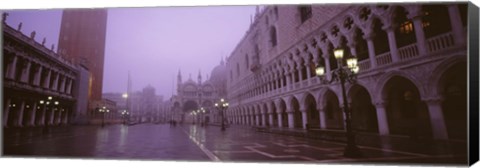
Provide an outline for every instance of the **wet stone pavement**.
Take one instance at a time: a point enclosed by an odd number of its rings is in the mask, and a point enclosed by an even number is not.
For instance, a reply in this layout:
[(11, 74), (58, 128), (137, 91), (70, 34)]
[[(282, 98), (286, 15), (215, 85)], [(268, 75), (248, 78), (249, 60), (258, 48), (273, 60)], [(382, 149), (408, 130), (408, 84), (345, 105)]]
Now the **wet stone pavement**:
[(394, 163), (459, 164), (457, 160), (448, 155), (432, 155), (382, 149), (373, 147), (359, 146), (364, 156), (362, 158), (354, 159), (342, 157), (345, 144), (328, 141), (257, 132), (249, 128), (232, 126), (224, 132), (220, 131), (220, 127), (214, 126), (202, 127), (198, 125), (179, 125), (172, 127), (167, 124), (140, 124), (135, 126), (113, 125), (108, 125), (104, 127), (96, 126), (68, 126), (44, 128), (28, 128), (16, 129), (10, 128), (4, 129), (3, 144), (4, 156), (21, 157), (44, 157), (69, 158), (115, 159), (158, 160), (211, 161), (246, 162), (303, 162), (318, 163), (371, 162)]

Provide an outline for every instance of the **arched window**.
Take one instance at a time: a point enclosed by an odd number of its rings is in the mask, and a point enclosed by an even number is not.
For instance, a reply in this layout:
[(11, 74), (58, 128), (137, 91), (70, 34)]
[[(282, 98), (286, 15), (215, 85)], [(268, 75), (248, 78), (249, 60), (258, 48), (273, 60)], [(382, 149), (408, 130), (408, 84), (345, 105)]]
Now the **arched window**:
[(311, 5), (306, 5), (304, 6), (299, 6), (300, 17), (301, 23), (305, 22), (307, 20), (312, 17), (312, 9)]
[(273, 25), (270, 29), (270, 42), (272, 47), (275, 47), (277, 44), (277, 40), (276, 29)]
[(407, 11), (402, 7), (400, 7), (396, 9), (395, 13), (394, 22), (400, 25), (395, 28), (395, 34), (397, 45), (397, 47), (402, 47), (416, 42), (415, 31), (413, 26), (413, 22), (409, 19), (407, 17)]
[(422, 9), (424, 13), (423, 22), (423, 27), (425, 31), (425, 36), (428, 38), (441, 34), (451, 31), (451, 26), (449, 16), (449, 12), (446, 6), (444, 5), (423, 5)]
[(368, 44), (367, 44), (366, 40), (363, 39), (364, 33), (358, 27), (356, 30), (355, 40), (356, 42), (357, 43), (355, 47), (358, 60), (359, 61), (361, 61), (369, 58), (368, 48)]
[(373, 29), (375, 35), (373, 39), (374, 44), (375, 48), (375, 55), (384, 54), (382, 53), (388, 52), (390, 51), (387, 33), (382, 29), (383, 24), (379, 19), (375, 19)]

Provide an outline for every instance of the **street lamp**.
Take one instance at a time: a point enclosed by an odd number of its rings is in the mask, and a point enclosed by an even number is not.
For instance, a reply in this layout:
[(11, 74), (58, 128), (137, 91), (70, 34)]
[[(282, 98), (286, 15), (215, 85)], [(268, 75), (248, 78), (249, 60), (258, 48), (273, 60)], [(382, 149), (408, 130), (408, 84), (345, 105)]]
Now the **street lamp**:
[(124, 112), (123, 110), (121, 114), (123, 119), (123, 123), (125, 126), (126, 122), (126, 119), (129, 114), (126, 109), (125, 111), (124, 109)]
[[(42, 105), (44, 105), (44, 108), (49, 108), (49, 111), (51, 107), (53, 110), (57, 110), (57, 108), (59, 105), (60, 104), (59, 101), (56, 100), (54, 101), (52, 96), (48, 96), (47, 99), (48, 100), (41, 100), (38, 102)], [(52, 114), (54, 119), (55, 115), (55, 111), (51, 111), (53, 112), (50, 112), (50, 115), (48, 119), (47, 117), (47, 123), (44, 123), (46, 127), (47, 126), (50, 124), (48, 123), (52, 117)], [(55, 121), (51, 121), (53, 122), (51, 124), (53, 125)]]
[(109, 108), (108, 110), (104, 105), (100, 110), (99, 108), (99, 112), (102, 113), (102, 125), (100, 126), (104, 127), (105, 121), (105, 113), (108, 113), (109, 112)]
[(128, 93), (123, 93), (122, 96), (123, 99), (124, 97), (126, 102), (125, 106), (126, 104), (126, 111), (125, 109), (122, 113), (123, 119), (123, 123), (125, 126), (125, 117), (129, 115), (129, 108)]
[(343, 108), (346, 117), (345, 121), (346, 125), (347, 139), (347, 145), (344, 152), (344, 157), (360, 157), (363, 155), (358, 148), (355, 143), (355, 135), (352, 129), (351, 116), (351, 112), (347, 100), (345, 88), (345, 82), (347, 81), (350, 83), (356, 83), (357, 78), (356, 77), (357, 72), (358, 74), (359, 68), (357, 65), (357, 59), (354, 55), (346, 60), (347, 67), (343, 67), (343, 58), (344, 50), (339, 48), (334, 50), (334, 55), (337, 60), (338, 68), (332, 71), (331, 74), (332, 75), (330, 80), (327, 80), (324, 78), (325, 74), (325, 67), (319, 64), (315, 69), (316, 75), (320, 77), (322, 84), (335, 82), (339, 80), (341, 85), (344, 108)]
[(202, 106), (201, 108), (197, 110), (197, 113), (201, 114), (200, 115), (200, 122), (201, 126), (204, 126), (205, 124), (204, 115), (206, 111), (205, 110)]
[(192, 117), (193, 117), (192, 121), (193, 125), (195, 125), (196, 115), (197, 113), (194, 109), (191, 113)]
[(227, 109), (229, 105), (228, 102), (227, 102), (222, 98), (219, 103), (215, 103), (215, 107), (217, 107), (217, 108), (221, 113), (221, 130), (224, 131), (225, 131), (224, 116), (224, 110), (226, 110)]

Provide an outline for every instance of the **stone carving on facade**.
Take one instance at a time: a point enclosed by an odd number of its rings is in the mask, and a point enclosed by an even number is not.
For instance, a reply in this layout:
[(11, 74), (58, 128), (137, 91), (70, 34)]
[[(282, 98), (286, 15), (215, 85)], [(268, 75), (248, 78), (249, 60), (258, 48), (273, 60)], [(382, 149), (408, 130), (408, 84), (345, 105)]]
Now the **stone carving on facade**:
[(2, 23), (5, 23), (7, 18), (9, 14), (9, 13), (6, 12), (2, 14)]
[(22, 26), (22, 22), (20, 22), (17, 28), (17, 31), (21, 31)]
[(35, 31), (32, 31), (30, 35), (30, 37), (33, 41), (34, 40), (36, 33)]

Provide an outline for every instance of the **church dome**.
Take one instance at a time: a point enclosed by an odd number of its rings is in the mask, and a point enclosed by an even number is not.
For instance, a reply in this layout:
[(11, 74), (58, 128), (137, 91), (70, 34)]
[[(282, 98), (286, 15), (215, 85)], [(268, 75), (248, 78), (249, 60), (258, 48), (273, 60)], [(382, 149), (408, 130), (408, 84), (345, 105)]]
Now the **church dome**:
[(209, 80), (214, 87), (219, 91), (222, 96), (223, 94), (224, 96), (226, 87), (227, 71), (226, 66), (223, 60), (222, 60), (220, 64), (221, 65), (216, 66), (211, 72), (210, 78)]
[(210, 76), (210, 81), (211, 81), (213, 85), (218, 86), (222, 86), (218, 84), (222, 84), (226, 82), (227, 74), (226, 70), (227, 72), (226, 66), (222, 60), (220, 64), (214, 68), (213, 69)]

